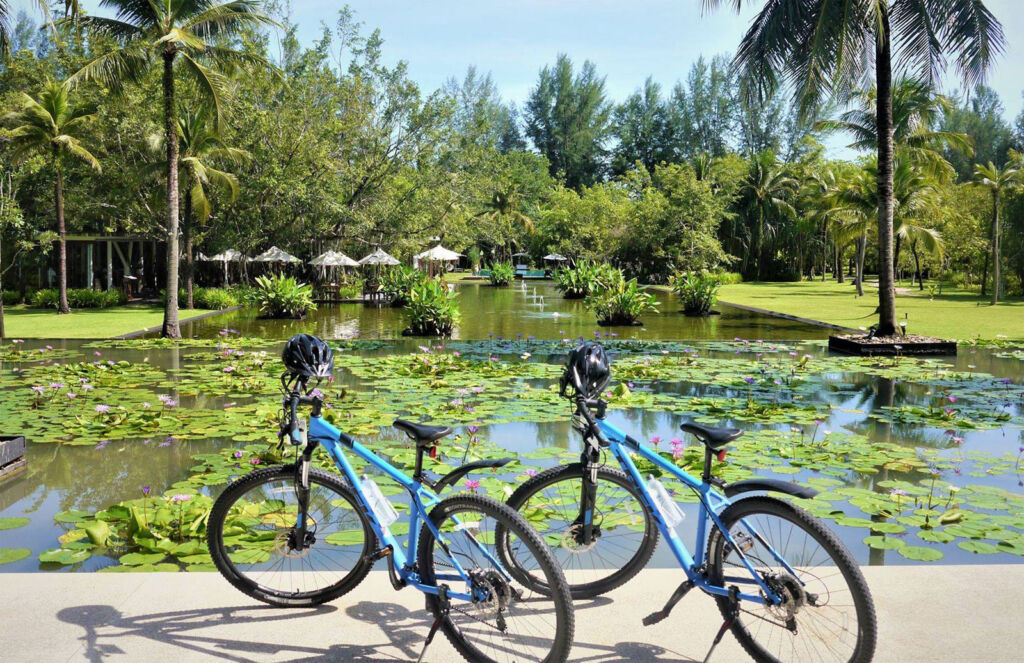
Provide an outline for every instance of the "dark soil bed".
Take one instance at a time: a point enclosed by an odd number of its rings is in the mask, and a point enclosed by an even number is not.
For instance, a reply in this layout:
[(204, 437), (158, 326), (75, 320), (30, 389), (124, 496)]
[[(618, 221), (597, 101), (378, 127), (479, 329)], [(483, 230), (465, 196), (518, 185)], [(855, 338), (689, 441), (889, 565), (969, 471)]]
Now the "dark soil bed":
[(957, 355), (957, 342), (925, 336), (911, 335), (902, 336), (898, 335), (870, 338), (860, 334), (841, 334), (829, 336), (829, 349), (833, 351), (858, 355)]

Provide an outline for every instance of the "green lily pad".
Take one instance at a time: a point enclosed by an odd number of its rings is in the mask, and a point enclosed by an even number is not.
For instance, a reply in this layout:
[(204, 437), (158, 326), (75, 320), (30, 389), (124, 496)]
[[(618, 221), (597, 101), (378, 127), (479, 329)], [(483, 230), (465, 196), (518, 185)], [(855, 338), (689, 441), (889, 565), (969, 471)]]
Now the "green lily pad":
[(939, 549), (917, 546), (912, 546), (906, 545), (897, 549), (898, 554), (908, 559), (916, 561), (936, 561), (941, 559), (945, 556)]
[(863, 539), (863, 542), (872, 548), (882, 550), (895, 550), (901, 548), (906, 545), (903, 540), (895, 537), (881, 536), (868, 536)]
[(969, 552), (977, 554), (994, 554), (1000, 551), (996, 545), (981, 541), (972, 541), (962, 541), (958, 543), (958, 547)]
[(30, 522), (30, 519), (21, 517), (5, 517), (0, 519), (0, 530), (14, 529), (22, 527), (26, 525)]
[(31, 554), (31, 550), (24, 548), (0, 548), (0, 564), (12, 563), (26, 558)]

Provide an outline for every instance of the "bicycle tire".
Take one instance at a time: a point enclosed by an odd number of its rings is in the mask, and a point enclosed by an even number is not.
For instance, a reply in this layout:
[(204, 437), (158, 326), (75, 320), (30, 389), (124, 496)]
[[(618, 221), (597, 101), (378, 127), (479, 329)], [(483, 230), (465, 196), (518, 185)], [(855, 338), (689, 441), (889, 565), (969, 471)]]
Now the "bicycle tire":
[(376, 538), (365, 515), (358, 506), (358, 499), (341, 477), (312, 467), (309, 473), (310, 484), (321, 486), (333, 492), (353, 506), (363, 529), (363, 549), (358, 561), (342, 579), (328, 587), (308, 592), (288, 592), (278, 591), (258, 583), (239, 570), (224, 543), (224, 525), (231, 508), (251, 490), (274, 481), (293, 482), (296, 475), (295, 465), (269, 467), (249, 473), (229, 485), (214, 503), (208, 522), (207, 539), (209, 551), (215, 565), (222, 575), (234, 586), (245, 594), (265, 603), (281, 607), (300, 607), (317, 605), (334, 599), (350, 591), (366, 577), (374, 563), (371, 553), (376, 549)]
[[(444, 499), (430, 511), (429, 516), (435, 527), (441, 528), (447, 517), (462, 510), (483, 513), (503, 524), (506, 530), (513, 533), (524, 542), (554, 589), (545, 596), (553, 601), (556, 628), (551, 647), (542, 663), (564, 663), (568, 658), (574, 635), (574, 616), (572, 600), (568, 586), (561, 571), (549, 549), (534, 529), (517, 513), (506, 505), (492, 498), (472, 493), (458, 493)], [(426, 594), (427, 609), (436, 617), (442, 617), (441, 629), (456, 650), (468, 661), (475, 663), (496, 663), (495, 659), (485, 654), (467, 638), (449, 616), (443, 616), (439, 596)], [(418, 564), (422, 582), (428, 585), (436, 585), (436, 573), (433, 554), (435, 535), (425, 523), (420, 529), (418, 545)]]
[[(653, 517), (643, 505), (643, 501), (630, 478), (621, 470), (605, 466), (598, 469), (598, 495), (601, 483), (612, 483), (626, 491), (636, 501), (644, 519), (644, 528), (640, 542), (632, 556), (613, 573), (603, 578), (588, 582), (570, 583), (570, 589), (574, 599), (592, 598), (606, 593), (622, 585), (631, 579), (645, 567), (656, 549), (659, 538), (659, 532)], [(518, 512), (528, 505), (533, 497), (547, 488), (564, 481), (582, 480), (582, 463), (574, 463), (547, 469), (519, 486), (505, 502)], [(517, 565), (514, 558), (508, 560), (505, 546), (500, 546), (498, 550), (518, 581), (529, 585), (537, 591), (545, 591), (540, 583), (532, 579), (528, 572)], [(563, 563), (563, 572), (568, 572)]]
[[(796, 505), (769, 496), (754, 496), (737, 501), (725, 509), (720, 517), (722, 523), (729, 531), (742, 518), (752, 518), (760, 514), (784, 519), (799, 527), (819, 544), (836, 566), (846, 582), (854, 602), (857, 619), (857, 639), (848, 663), (869, 663), (873, 657), (877, 640), (877, 620), (871, 595), (861, 571), (846, 547), (821, 521)], [(737, 618), (730, 629), (744, 650), (758, 663), (786, 663), (765, 648), (748, 629), (741, 618)], [(718, 528), (714, 527), (709, 537), (707, 552), (709, 582), (721, 586), (725, 575), (723, 556), (727, 547), (724, 536)], [(716, 602), (724, 618), (729, 619), (730, 603), (727, 597), (716, 596)]]

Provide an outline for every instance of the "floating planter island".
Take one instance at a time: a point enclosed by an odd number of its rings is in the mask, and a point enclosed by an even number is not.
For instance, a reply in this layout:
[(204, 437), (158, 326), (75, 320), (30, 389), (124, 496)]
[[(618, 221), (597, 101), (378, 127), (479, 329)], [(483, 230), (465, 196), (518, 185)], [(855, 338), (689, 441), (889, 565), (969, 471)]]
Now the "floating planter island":
[(885, 355), (889, 356), (904, 355), (957, 355), (957, 343), (953, 341), (914, 335), (903, 335), (880, 337), (869, 337), (863, 334), (850, 334), (829, 335), (829, 350), (848, 354), (866, 356)]

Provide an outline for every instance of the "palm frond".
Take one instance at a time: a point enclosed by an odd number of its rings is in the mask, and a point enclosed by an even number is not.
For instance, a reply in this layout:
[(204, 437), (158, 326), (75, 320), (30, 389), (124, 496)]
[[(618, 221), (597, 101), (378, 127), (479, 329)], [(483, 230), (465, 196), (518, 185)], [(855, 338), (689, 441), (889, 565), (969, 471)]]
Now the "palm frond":
[(124, 47), (97, 56), (89, 61), (67, 79), (67, 85), (74, 86), (90, 81), (95, 81), (117, 93), (128, 83), (140, 82), (148, 70), (152, 61), (152, 53), (143, 43), (133, 42)]
[(224, 119), (223, 105), (227, 94), (227, 79), (223, 74), (204, 67), (187, 53), (180, 53), (185, 69), (191, 76), (197, 85), (206, 102), (212, 106), (214, 113), (214, 119), (217, 126), (221, 125)]

